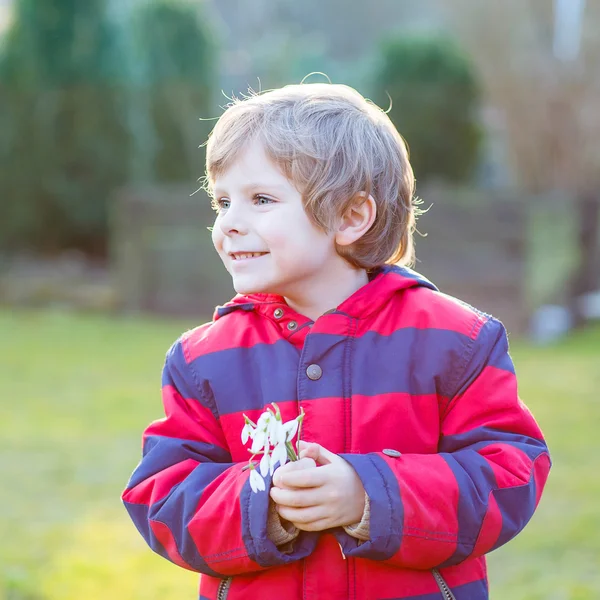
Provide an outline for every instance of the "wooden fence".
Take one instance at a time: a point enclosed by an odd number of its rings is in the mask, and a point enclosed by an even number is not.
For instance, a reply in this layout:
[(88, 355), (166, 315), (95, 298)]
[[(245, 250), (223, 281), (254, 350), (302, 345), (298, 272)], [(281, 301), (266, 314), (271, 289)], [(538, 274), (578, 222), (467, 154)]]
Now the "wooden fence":
[[(416, 236), (417, 262), (415, 268), (437, 284), (440, 289), (500, 318), (514, 336), (524, 334), (532, 308), (559, 295), (573, 259), (568, 222), (569, 211), (564, 202), (525, 198), (513, 192), (504, 193), (450, 188), (438, 186), (419, 190), (425, 208), (432, 206), (420, 219)], [(195, 315), (201, 320), (210, 317), (215, 306), (231, 298), (234, 293), (229, 277), (213, 248), (208, 229), (215, 216), (203, 191), (191, 196), (192, 189), (169, 187), (123, 190), (115, 198), (112, 227), (112, 268), (121, 308), (131, 311), (149, 311), (175, 315)]]

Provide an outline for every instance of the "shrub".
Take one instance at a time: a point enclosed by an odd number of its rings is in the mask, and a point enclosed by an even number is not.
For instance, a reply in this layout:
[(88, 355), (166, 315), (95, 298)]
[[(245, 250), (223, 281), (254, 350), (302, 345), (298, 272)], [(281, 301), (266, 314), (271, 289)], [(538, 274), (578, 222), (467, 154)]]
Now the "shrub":
[(389, 116), (409, 144), (411, 160), (417, 179), (423, 180), (438, 178), (453, 181), (464, 181), (470, 177), (477, 162), (481, 138), (481, 133), (478, 124), (479, 90), (470, 62), (453, 41), (448, 38), (419, 35), (395, 37), (382, 43), (381, 62), (375, 74), (374, 98), (380, 106), (386, 107), (389, 103), (388, 93), (392, 101)]

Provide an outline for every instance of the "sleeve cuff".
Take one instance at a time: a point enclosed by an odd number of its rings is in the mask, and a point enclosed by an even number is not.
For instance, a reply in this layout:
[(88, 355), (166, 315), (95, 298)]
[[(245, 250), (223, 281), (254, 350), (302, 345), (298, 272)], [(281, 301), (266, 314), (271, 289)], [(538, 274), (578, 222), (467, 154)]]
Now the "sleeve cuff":
[(346, 526), (343, 529), (351, 536), (361, 541), (368, 541), (370, 538), (370, 502), (368, 494), (365, 491), (365, 508), (360, 522)]
[(276, 509), (275, 503), (269, 499), (268, 515), (267, 522), (267, 537), (278, 547), (287, 544), (298, 537), (300, 530), (291, 523), (281, 519)]
[[(319, 532), (309, 532), (301, 531), (290, 541), (278, 547), (270, 537), (268, 529), (270, 518), (270, 499), (268, 491), (253, 492), (249, 484), (249, 480), (246, 480), (240, 494), (240, 499), (242, 519), (242, 537), (248, 557), (262, 567), (272, 567), (291, 563), (305, 558), (313, 552), (319, 540)], [(265, 482), (267, 491), (271, 486), (271, 477), (267, 475)], [(280, 521), (281, 527), (285, 529), (284, 523)]]
[(351, 464), (360, 478), (369, 500), (369, 538), (363, 541), (358, 539), (344, 529), (339, 528), (336, 535), (345, 556), (375, 560), (389, 560), (399, 549), (403, 531), (403, 511), (397, 478), (384, 458), (377, 453), (367, 454), (340, 454), (342, 458)]

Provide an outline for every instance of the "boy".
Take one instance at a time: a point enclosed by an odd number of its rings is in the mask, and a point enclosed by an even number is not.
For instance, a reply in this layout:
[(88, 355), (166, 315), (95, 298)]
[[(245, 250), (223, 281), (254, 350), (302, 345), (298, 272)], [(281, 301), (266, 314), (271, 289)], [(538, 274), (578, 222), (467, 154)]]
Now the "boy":
[[(162, 380), (166, 418), (151, 424), (144, 434), (143, 456), (122, 497), (137, 527), (154, 551), (183, 567), (202, 573), (199, 597), (204, 600), (284, 598), (290, 600), (338, 599), (487, 600), (485, 554), (510, 540), (525, 526), (537, 506), (551, 463), (537, 423), (519, 399), (505, 332), (499, 321), (438, 292), (430, 282), (402, 265), (412, 260), (414, 179), (403, 140), (384, 113), (349, 87), (306, 83), (235, 101), (223, 114), (210, 137), (207, 150), (207, 181), (217, 213), (212, 235), (215, 248), (232, 276), (237, 297), (217, 310), (212, 322), (185, 333), (168, 352)], [(250, 491), (247, 450), (240, 439), (245, 413), (254, 421), (272, 401), (278, 404), (285, 422), (305, 411), (301, 460), (278, 468), (262, 493)]]

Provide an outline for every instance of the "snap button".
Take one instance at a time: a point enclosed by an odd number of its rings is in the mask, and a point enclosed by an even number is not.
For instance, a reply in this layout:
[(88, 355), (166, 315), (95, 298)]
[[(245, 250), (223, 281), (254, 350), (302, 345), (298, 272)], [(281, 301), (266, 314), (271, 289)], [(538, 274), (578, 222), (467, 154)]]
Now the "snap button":
[(308, 366), (306, 371), (307, 375), (311, 380), (315, 381), (321, 378), (322, 374), (322, 369), (319, 365), (315, 364), (312, 364)]
[(382, 451), (385, 455), (396, 458), (401, 456), (401, 452), (398, 451), (394, 449), (383, 449), (383, 451)]
[(276, 308), (273, 314), (276, 319), (281, 319), (279, 318), (283, 317), (284, 313), (283, 309), (279, 308)]
[(298, 326), (296, 321), (290, 321), (287, 325), (288, 330), (292, 331), (296, 330)]

